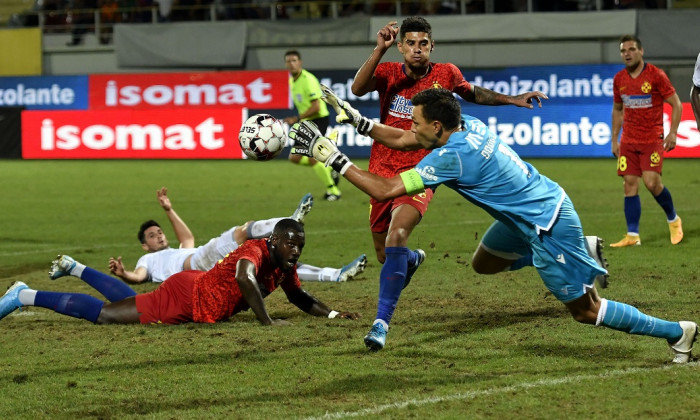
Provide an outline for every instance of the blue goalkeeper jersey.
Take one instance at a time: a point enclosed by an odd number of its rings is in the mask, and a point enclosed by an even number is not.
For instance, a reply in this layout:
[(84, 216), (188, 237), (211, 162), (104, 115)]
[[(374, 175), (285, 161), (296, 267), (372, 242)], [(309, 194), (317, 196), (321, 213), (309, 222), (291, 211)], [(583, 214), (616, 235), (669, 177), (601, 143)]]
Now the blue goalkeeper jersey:
[(561, 205), (565, 197), (565, 192), (557, 183), (542, 175), (530, 164), (521, 160), (519, 156), (481, 121), (469, 115), (462, 115), (463, 130), (452, 134), (446, 144), (442, 147), (435, 149), (417, 164), (415, 170), (420, 174), (424, 186), (434, 188), (442, 184), (456, 191), (466, 199), (490, 213), (494, 218), (527, 234), (534, 230), (536, 234), (550, 229), (556, 219)]

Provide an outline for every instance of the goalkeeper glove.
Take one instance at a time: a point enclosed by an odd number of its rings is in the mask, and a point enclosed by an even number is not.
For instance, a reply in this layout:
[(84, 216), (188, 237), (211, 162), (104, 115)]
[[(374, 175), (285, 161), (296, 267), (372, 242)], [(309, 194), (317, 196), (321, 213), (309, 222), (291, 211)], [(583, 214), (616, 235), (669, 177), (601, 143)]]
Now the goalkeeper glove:
[(356, 127), (358, 133), (367, 137), (374, 125), (374, 121), (368, 118), (363, 116), (349, 104), (338, 97), (333, 90), (321, 83), (321, 89), (323, 94), (322, 99), (327, 103), (333, 107), (337, 114), (335, 119), (339, 123), (349, 123)]
[(315, 159), (332, 168), (342, 175), (352, 164), (348, 157), (339, 151), (334, 141), (322, 136), (318, 128), (313, 122), (306, 121), (292, 125), (289, 137), (295, 141), (295, 145), (292, 153), (304, 155)]

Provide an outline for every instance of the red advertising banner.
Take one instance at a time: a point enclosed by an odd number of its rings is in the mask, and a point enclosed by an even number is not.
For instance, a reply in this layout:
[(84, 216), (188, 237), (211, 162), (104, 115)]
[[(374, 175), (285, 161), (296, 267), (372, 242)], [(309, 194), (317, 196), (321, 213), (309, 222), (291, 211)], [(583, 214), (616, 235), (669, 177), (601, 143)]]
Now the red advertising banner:
[(23, 111), (22, 116), (22, 157), (26, 159), (122, 159), (126, 158), (143, 159), (241, 159), (243, 155), (238, 140), (238, 133), (247, 110), (236, 108), (232, 109), (183, 109), (136, 111), (125, 110), (109, 111)]
[(147, 109), (225, 107), (230, 106), (254, 109), (288, 109), (291, 104), (288, 81), (289, 76), (286, 70), (272, 71), (243, 71), (179, 73), (111, 74), (89, 76), (89, 109)]
[[(681, 121), (678, 128), (676, 148), (673, 150), (664, 154), (664, 158), (696, 158), (700, 157), (700, 133), (698, 130), (695, 118), (690, 103), (684, 102), (683, 107)], [(664, 120), (665, 132), (668, 133), (671, 119), (671, 106), (665, 102), (664, 107)]]

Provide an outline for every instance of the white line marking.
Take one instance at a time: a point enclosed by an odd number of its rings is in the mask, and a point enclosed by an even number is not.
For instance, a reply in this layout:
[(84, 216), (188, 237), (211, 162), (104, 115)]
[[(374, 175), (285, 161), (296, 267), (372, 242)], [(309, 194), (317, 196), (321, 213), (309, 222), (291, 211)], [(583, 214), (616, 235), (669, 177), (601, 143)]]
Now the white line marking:
[(505, 393), (540, 387), (572, 383), (586, 380), (601, 379), (605, 379), (638, 373), (642, 373), (667, 370), (672, 368), (695, 367), (700, 367), (700, 362), (692, 362), (684, 365), (666, 365), (655, 368), (633, 368), (621, 370), (615, 370), (595, 375), (580, 375), (551, 379), (545, 379), (497, 388), (459, 393), (438, 397), (431, 397), (423, 399), (413, 399), (402, 402), (381, 405), (357, 411), (344, 411), (332, 413), (327, 413), (321, 416), (315, 417), (307, 417), (306, 420), (336, 419), (380, 414), (385, 411), (395, 409), (401, 409), (411, 406), (418, 406), (453, 401), (475, 399), (479, 397)]

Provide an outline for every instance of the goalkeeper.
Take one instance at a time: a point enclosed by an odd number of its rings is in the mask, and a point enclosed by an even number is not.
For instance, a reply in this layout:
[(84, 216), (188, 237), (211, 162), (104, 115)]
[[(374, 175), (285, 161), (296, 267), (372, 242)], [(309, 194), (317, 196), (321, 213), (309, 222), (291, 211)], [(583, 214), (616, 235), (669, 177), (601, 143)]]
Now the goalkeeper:
[[(310, 123), (304, 123), (293, 127), (297, 153), (311, 155), (335, 169), (354, 185), (374, 198), (381, 200), (405, 194), (412, 194), (444, 184), (467, 200), (484, 209), (497, 220), (484, 235), (471, 264), (478, 273), (496, 273), (498, 269), (517, 268), (534, 264), (547, 289), (564, 304), (576, 321), (626, 332), (666, 339), (674, 354), (674, 363), (688, 363), (698, 331), (696, 323), (688, 321), (672, 322), (652, 317), (627, 304), (600, 298), (593, 280), (607, 271), (586, 252), (581, 223), (571, 201), (561, 186), (541, 174), (531, 165), (523, 160), (479, 119), (461, 113), (460, 105), (451, 92), (444, 89), (427, 89), (413, 96), (412, 127), (410, 132), (372, 122), (332, 94), (326, 99), (344, 112), (342, 118), (356, 126), (359, 134), (368, 135), (388, 147), (403, 150), (425, 149), (432, 151), (413, 168), (391, 178), (383, 178), (359, 169)], [(528, 252), (514, 259), (523, 249)]]

